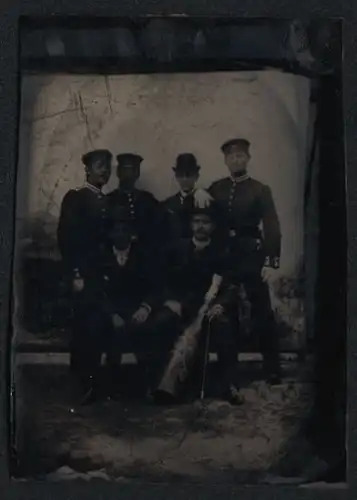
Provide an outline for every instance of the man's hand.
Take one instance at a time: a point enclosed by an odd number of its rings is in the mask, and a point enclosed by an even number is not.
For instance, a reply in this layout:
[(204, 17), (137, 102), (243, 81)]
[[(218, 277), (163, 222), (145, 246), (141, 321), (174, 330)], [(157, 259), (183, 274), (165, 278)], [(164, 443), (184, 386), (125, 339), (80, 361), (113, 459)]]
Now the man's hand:
[(208, 319), (211, 320), (222, 315), (224, 312), (224, 307), (220, 304), (214, 304), (209, 310), (207, 314)]
[(270, 267), (263, 267), (262, 270), (261, 274), (263, 281), (267, 283), (271, 283), (275, 281), (279, 276), (279, 269), (277, 269)]
[(263, 268), (262, 269), (261, 275), (264, 282), (272, 282), (276, 280), (279, 274), (280, 263), (280, 259), (277, 257), (271, 257), (267, 256), (265, 260), (265, 263)]
[(164, 305), (165, 306), (171, 310), (174, 313), (181, 317), (182, 315), (182, 308), (181, 304), (177, 301), (173, 300), (169, 300), (165, 302)]
[(75, 278), (72, 283), (73, 290), (76, 292), (81, 292), (84, 288), (84, 282), (83, 278)]
[(112, 321), (113, 325), (115, 328), (119, 328), (123, 327), (125, 323), (121, 316), (117, 314), (113, 314), (115, 315), (112, 315)]
[(210, 205), (213, 198), (212, 197), (206, 190), (202, 189), (197, 189), (194, 194), (194, 203), (195, 207), (201, 208), (205, 208), (209, 206)]
[(150, 313), (150, 312), (147, 307), (143, 306), (141, 306), (134, 314), (132, 317), (133, 322), (140, 324), (144, 323), (147, 319)]

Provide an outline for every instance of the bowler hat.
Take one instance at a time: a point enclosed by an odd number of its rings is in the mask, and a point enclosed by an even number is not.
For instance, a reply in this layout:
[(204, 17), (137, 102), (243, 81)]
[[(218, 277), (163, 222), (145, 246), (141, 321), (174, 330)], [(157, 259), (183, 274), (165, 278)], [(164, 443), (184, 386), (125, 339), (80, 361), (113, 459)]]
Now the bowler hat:
[(125, 153), (121, 154), (117, 154), (116, 158), (119, 165), (123, 165), (124, 164), (130, 166), (140, 166), (140, 165), (143, 160), (143, 159), (140, 155), (132, 153)]
[(197, 173), (200, 169), (200, 166), (198, 165), (196, 157), (191, 153), (183, 153), (179, 155), (178, 155), (176, 160), (176, 164), (173, 168), (174, 172), (177, 174), (184, 173), (189, 174), (193, 174)]
[(112, 153), (108, 150), (104, 149), (97, 149), (99, 150), (95, 150), (85, 153), (82, 157), (82, 163), (86, 166), (91, 166), (95, 161), (102, 160), (107, 161), (111, 161), (112, 157)]
[(226, 154), (230, 151), (232, 147), (235, 147), (246, 153), (250, 152), (249, 151), (250, 143), (248, 140), (241, 138), (236, 138), (226, 141), (221, 147), (221, 151), (225, 154)]

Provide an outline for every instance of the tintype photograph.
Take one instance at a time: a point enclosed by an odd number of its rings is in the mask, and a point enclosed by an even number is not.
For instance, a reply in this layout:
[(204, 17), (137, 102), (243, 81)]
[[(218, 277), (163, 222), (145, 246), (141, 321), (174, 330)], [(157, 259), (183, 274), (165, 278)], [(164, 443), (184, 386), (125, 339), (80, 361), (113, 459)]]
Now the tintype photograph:
[[(318, 335), (316, 294), (319, 270), (320, 196), (321, 164), (334, 160), (325, 143), (337, 140), (332, 129), (326, 133), (326, 103), (333, 112), (335, 91), (322, 83), (338, 81), (338, 22), (321, 22), (309, 25), (293, 21), (245, 23), (154, 19), (104, 27), (27, 26), (22, 32), (22, 62), (16, 205), (16, 226), (11, 367), (13, 477), (53, 480), (84, 479), (215, 482), (230, 481), (246, 484), (328, 482), (345, 482), (345, 417), (343, 330), (324, 338), (329, 350)], [(323, 351), (332, 382), (324, 378), (325, 395), (319, 397), (317, 367)]]

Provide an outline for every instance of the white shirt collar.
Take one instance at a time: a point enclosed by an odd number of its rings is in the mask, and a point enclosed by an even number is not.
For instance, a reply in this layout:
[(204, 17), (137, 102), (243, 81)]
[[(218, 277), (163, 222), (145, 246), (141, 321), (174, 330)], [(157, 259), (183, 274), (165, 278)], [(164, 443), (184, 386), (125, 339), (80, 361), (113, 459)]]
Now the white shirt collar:
[(114, 247), (113, 246), (113, 251), (117, 260), (118, 264), (122, 266), (125, 265), (129, 257), (130, 252), (131, 248), (131, 243), (127, 248), (123, 250), (119, 250)]
[(208, 240), (203, 242), (198, 240), (194, 237), (192, 237), (192, 241), (196, 249), (201, 250), (205, 248), (210, 245), (211, 241), (211, 239)]
[(181, 198), (185, 198), (190, 195), (194, 194), (194, 193), (196, 189), (197, 188), (193, 188), (191, 191), (187, 192), (181, 190), (180, 192), (180, 196)]

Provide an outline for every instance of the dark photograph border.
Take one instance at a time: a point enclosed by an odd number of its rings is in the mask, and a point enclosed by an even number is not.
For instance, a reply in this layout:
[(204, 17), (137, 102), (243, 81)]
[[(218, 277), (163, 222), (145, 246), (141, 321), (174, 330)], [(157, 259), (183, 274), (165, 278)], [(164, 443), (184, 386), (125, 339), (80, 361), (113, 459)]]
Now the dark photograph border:
[[(1, 19), (0, 70), (1, 129), (0, 164), (0, 315), (1, 342), (0, 347), (2, 372), (0, 381), (1, 395), (0, 488), (9, 498), (38, 497), (57, 497), (66, 498), (83, 495), (87, 498), (109, 497), (120, 494), (134, 497), (149, 495), (156, 498), (197, 496), (208, 497), (212, 495), (249, 498), (310, 498), (314, 497), (333, 498), (353, 497), (355, 452), (353, 440), (356, 400), (354, 386), (357, 382), (353, 360), (357, 351), (353, 333), (356, 326), (356, 315), (353, 311), (354, 298), (357, 291), (356, 266), (353, 261), (357, 257), (355, 220), (357, 181), (353, 166), (357, 151), (354, 145), (356, 122), (353, 101), (357, 77), (354, 73), (354, 15), (346, 6), (331, 7), (315, 1), (306, 6), (296, 6), (291, 2), (255, 2), (254, 8), (249, 2), (242, 2), (238, 10), (233, 7), (234, 2), (221, 2), (219, 7), (207, 2), (195, 2), (195, 6), (178, 5), (174, 2), (145, 3), (140, 5), (128, 2), (120, 6), (113, 2), (102, 2), (92, 0), (90, 4), (83, 2), (63, 2), (59, 5), (55, 2), (37, 2), (31, 5), (26, 2), (19, 2)], [(337, 245), (336, 238), (344, 239), (343, 224), (345, 217), (344, 189), (346, 181), (343, 162), (343, 149), (347, 152), (348, 222), (349, 255), (348, 260), (348, 336), (347, 343), (348, 365), (348, 489), (305, 490), (294, 487), (249, 487), (230, 485), (221, 485), (214, 488), (201, 485), (183, 485), (179, 488), (168, 485), (126, 484), (106, 484), (102, 482), (78, 483), (55, 485), (28, 482), (24, 483), (9, 481), (9, 437), (8, 433), (9, 411), (9, 336), (11, 328), (11, 280), (13, 260), (15, 195), (19, 106), (19, 16), (44, 17), (55, 15), (91, 15), (106, 16), (135, 17), (149, 15), (185, 14), (189, 16), (222, 16), (277, 17), (306, 19), (319, 17), (323, 19), (344, 18), (343, 45), (343, 87), (345, 134), (345, 146), (341, 145), (340, 157), (338, 152), (325, 150), (329, 174), (324, 179), (321, 201), (324, 211), (321, 229), (325, 235), (321, 242), (320, 271), (323, 277), (322, 288), (331, 291), (323, 295), (319, 308), (326, 309), (334, 302), (341, 307), (333, 313), (335, 328), (344, 329), (345, 317), (344, 309), (346, 248), (345, 244)], [(342, 120), (342, 110), (335, 110), (335, 119), (327, 108), (325, 120)], [(327, 142), (334, 137), (326, 131)], [(328, 90), (324, 99), (329, 100)], [(331, 323), (331, 315), (325, 322)], [(333, 153), (336, 159), (332, 162)]]

